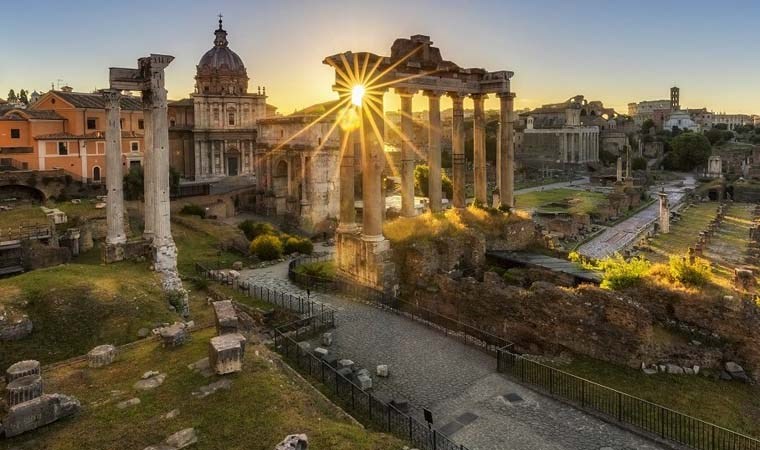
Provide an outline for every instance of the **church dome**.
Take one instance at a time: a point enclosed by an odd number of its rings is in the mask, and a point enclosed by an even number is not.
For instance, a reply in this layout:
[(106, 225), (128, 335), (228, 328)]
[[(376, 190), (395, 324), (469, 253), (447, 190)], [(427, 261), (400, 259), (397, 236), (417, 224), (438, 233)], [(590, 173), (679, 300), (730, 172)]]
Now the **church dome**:
[(227, 33), (222, 26), (222, 21), (220, 16), (219, 27), (215, 32), (214, 47), (204, 54), (197, 65), (196, 84), (196, 93), (200, 94), (221, 95), (238, 95), (247, 93), (248, 78), (246, 69), (241, 58), (228, 47)]

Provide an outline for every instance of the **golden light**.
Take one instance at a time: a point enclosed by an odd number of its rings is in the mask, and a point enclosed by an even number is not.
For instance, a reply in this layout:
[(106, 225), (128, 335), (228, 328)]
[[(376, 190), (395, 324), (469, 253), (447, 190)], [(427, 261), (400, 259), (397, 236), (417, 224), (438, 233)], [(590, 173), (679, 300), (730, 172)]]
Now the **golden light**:
[(352, 90), (351, 101), (353, 105), (358, 106), (362, 106), (362, 100), (366, 90), (364, 86), (360, 84), (353, 86)]

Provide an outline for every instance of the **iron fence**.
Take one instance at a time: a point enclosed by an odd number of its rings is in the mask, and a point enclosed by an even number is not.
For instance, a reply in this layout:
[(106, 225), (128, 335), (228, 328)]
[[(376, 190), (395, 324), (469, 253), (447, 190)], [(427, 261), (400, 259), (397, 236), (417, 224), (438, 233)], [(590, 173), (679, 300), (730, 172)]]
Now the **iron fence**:
[(505, 339), (454, 318), (435, 312), (411, 302), (400, 299), (397, 295), (388, 294), (373, 288), (337, 278), (328, 279), (297, 271), (297, 267), (306, 263), (331, 261), (333, 256), (303, 257), (289, 261), (288, 276), (293, 282), (311, 290), (333, 292), (345, 294), (351, 297), (404, 316), (410, 319), (435, 329), (449, 337), (457, 339), (468, 345), (473, 346), (490, 354), (496, 356), (499, 349), (513, 347), (513, 343)]
[(760, 450), (760, 440), (744, 435), (665, 407), (602, 385), (526, 358), (504, 349), (499, 349), (497, 353), (497, 363), (498, 371), (509, 375), (523, 383), (530, 385), (545, 393), (581, 408), (601, 415), (613, 421), (630, 426), (654, 437), (671, 441), (690, 448), (700, 450)]
[[(307, 318), (275, 329), (275, 347), (291, 365), (303, 374), (321, 383), (328, 394), (345, 409), (350, 411), (355, 418), (367, 426), (387, 432), (407, 441), (414, 447), (421, 450), (469, 450), (462, 445), (458, 445), (428, 425), (401, 411), (393, 405), (383, 402), (367, 391), (362, 389), (348, 378), (338, 372), (336, 368), (309, 352), (302, 349), (298, 344), (299, 330), (303, 330), (305, 321), (312, 318)], [(308, 325), (305, 332), (310, 332)]]

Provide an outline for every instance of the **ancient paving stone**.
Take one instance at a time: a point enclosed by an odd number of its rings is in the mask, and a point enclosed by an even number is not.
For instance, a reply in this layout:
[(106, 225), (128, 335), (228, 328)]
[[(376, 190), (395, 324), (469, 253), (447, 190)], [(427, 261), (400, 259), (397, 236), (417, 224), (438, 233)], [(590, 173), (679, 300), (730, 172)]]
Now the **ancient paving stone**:
[(32, 400), (11, 407), (7, 415), (3, 420), (4, 433), (6, 437), (12, 437), (17, 435), (40, 427), (51, 423), (63, 418), (71, 416), (79, 412), (81, 408), (80, 402), (76, 398), (60, 394), (45, 394)]
[(189, 369), (194, 371), (198, 373), (207, 378), (213, 375), (214, 373), (210, 366), (209, 358), (206, 357), (187, 366)]
[(194, 428), (186, 428), (175, 433), (170, 436), (165, 440), (166, 444), (171, 446), (179, 450), (180, 449), (190, 446), (198, 441), (196, 432)]
[(142, 379), (133, 384), (133, 388), (139, 390), (150, 390), (158, 387), (164, 382), (166, 378), (166, 374), (157, 374), (144, 379)]
[(90, 368), (99, 368), (111, 364), (116, 356), (117, 350), (115, 346), (106, 344), (107, 345), (101, 345), (94, 348), (87, 354), (88, 364)]
[(24, 360), (12, 364), (6, 371), (5, 378), (7, 383), (11, 383), (14, 379), (30, 375), (40, 375), (40, 363), (35, 360)]
[(216, 374), (221, 375), (241, 371), (246, 339), (238, 332), (233, 334), (226, 334), (211, 338), (208, 349), (209, 355), (209, 363), (211, 367)]
[(139, 398), (133, 398), (117, 403), (116, 406), (119, 409), (123, 409), (140, 404), (141, 402)]
[(40, 397), (43, 392), (43, 385), (41, 375), (28, 375), (15, 379), (6, 386), (6, 402), (9, 407)]

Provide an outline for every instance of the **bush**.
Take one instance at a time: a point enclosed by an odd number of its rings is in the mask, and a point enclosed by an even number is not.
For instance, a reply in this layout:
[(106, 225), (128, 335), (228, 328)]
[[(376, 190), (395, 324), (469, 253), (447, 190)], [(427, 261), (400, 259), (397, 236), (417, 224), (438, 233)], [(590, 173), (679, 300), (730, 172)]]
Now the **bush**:
[(626, 260), (618, 252), (613, 256), (605, 258), (596, 262), (591, 262), (576, 252), (571, 252), (568, 256), (569, 260), (576, 263), (589, 270), (593, 270), (602, 272), (603, 276), (601, 287), (606, 289), (615, 290), (623, 289), (637, 285), (650, 271), (652, 267), (651, 263), (643, 257), (636, 257)]
[(295, 268), (296, 272), (328, 281), (335, 279), (336, 267), (334, 261), (326, 261), (324, 262), (317, 262), (307, 263), (300, 265)]
[(271, 224), (264, 222), (254, 222), (250, 220), (245, 220), (238, 225), (238, 228), (243, 231), (245, 235), (249, 240), (253, 240), (259, 236), (267, 234), (276, 234), (276, 230)]
[(251, 243), (250, 249), (252, 254), (256, 255), (261, 260), (271, 260), (280, 258), (283, 254), (283, 245), (279, 238), (270, 234), (264, 234), (255, 238)]
[(290, 237), (284, 242), (284, 250), (285, 254), (290, 254), (296, 252), (303, 254), (311, 254), (313, 251), (313, 244), (310, 239), (306, 238)]
[(674, 281), (679, 281), (685, 285), (700, 286), (705, 284), (711, 279), (711, 268), (709, 262), (697, 257), (692, 265), (687, 258), (679, 256), (670, 256), (668, 265), (670, 278)]
[(190, 203), (183, 206), (181, 210), (180, 209), (180, 214), (187, 215), (196, 215), (203, 219), (204, 219), (206, 215), (206, 211), (202, 206), (195, 204)]

